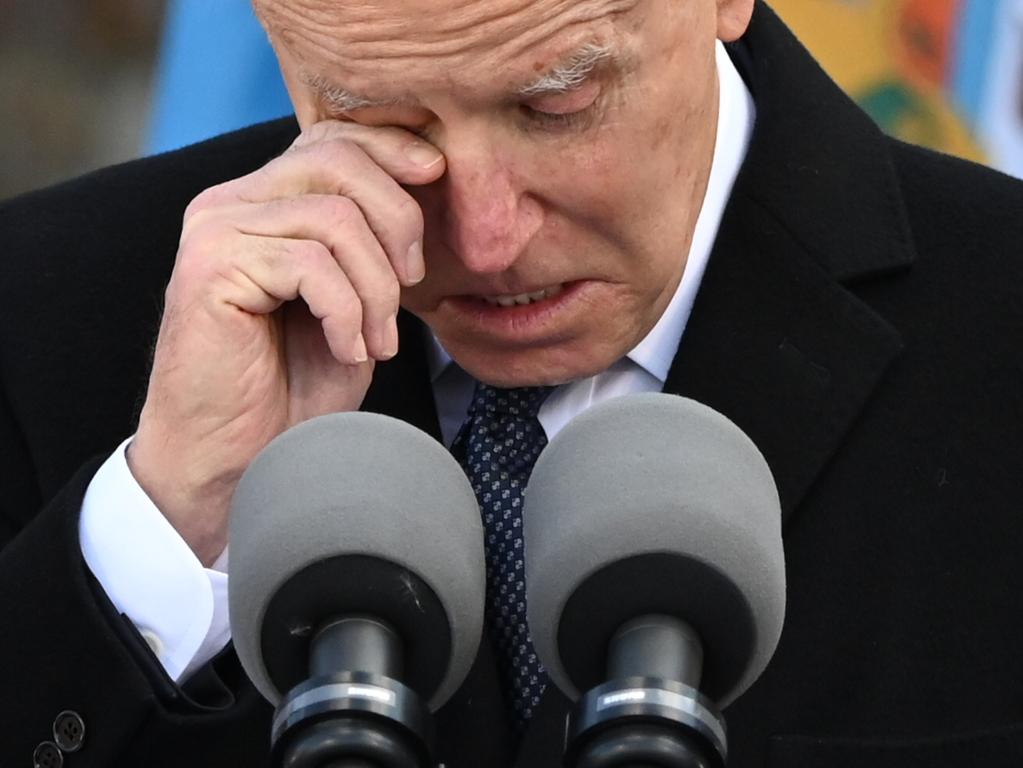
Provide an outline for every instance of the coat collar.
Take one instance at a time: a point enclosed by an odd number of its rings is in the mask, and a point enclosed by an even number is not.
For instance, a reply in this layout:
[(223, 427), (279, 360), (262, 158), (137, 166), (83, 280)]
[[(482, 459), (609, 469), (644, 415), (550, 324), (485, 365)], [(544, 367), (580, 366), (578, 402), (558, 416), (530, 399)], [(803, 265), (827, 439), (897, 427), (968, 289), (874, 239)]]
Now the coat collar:
[(915, 250), (901, 193), (886, 139), (873, 122), (831, 80), (768, 6), (758, 0), (747, 35), (727, 48), (755, 99), (757, 122), (736, 191), (755, 200), (792, 234), (805, 252), (830, 276), (844, 283), (897, 271), (913, 263)]

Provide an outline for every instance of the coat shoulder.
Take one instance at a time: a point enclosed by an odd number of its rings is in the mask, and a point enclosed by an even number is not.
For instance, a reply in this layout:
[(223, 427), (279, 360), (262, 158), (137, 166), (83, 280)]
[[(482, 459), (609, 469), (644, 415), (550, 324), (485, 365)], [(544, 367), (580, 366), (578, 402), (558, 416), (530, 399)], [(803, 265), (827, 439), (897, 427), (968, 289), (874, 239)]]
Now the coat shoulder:
[[(969, 259), (977, 277), (1000, 275), (1000, 282), (1010, 275), (1023, 276), (1023, 259), (1018, 248), (1023, 236), (1023, 181), (981, 165), (916, 146), (892, 140), (892, 159), (900, 181), (908, 219), (919, 257), (925, 263), (930, 255), (946, 254), (955, 259)], [(1017, 282), (1004, 288), (1023, 290), (1023, 283)]]
[(145, 391), (152, 346), (160, 323), (164, 291), (174, 265), (184, 208), (201, 190), (255, 170), (285, 150), (297, 131), (293, 119), (259, 125), (174, 152), (107, 168), (44, 190), (29, 193), (0, 204), (0, 391), (13, 420), (23, 433), (45, 499), (53, 495), (86, 457), (109, 452), (133, 430), (136, 410)]
[(296, 133), (294, 121), (287, 119), (261, 124), (171, 152), (105, 168), (52, 187), (24, 194), (0, 204), (0, 301), (6, 326), (24, 318), (37, 323), (58, 302), (63, 315), (94, 311), (97, 305), (132, 302), (131, 296), (162, 289), (173, 266), (184, 208), (203, 189), (250, 172), (282, 152)]
[(98, 272), (87, 275), (92, 281), (127, 264), (118, 264), (119, 258), (129, 258), (133, 263), (146, 262), (151, 252), (177, 243), (184, 207), (203, 189), (254, 170), (284, 150), (298, 131), (291, 118), (260, 124), (174, 151), (108, 167), (45, 189), (34, 191), (0, 203), (0, 243), (4, 244), (0, 262), (1, 285), (18, 294), (33, 286), (59, 289), (59, 275), (94, 266)]

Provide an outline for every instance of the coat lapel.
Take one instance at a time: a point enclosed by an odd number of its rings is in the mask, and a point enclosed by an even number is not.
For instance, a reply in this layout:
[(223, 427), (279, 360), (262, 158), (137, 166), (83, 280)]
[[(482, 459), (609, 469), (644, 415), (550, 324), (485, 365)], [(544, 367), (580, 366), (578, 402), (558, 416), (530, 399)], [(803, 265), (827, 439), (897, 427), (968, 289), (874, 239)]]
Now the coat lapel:
[(775, 477), (786, 521), (825, 464), (831, 459), (900, 346), (899, 336), (891, 327), (829, 276), (782, 224), (744, 191), (735, 195), (664, 390), (701, 401), (732, 419), (762, 451)]
[(786, 521), (837, 450), (902, 346), (898, 332), (855, 295), (854, 286), (891, 277), (912, 263), (914, 252), (897, 181), (885, 139), (873, 123), (836, 88), (768, 7), (758, 3), (749, 32), (730, 52), (754, 96), (757, 116), (753, 139), (729, 201), (707, 270), (665, 387), (667, 391), (691, 397), (721, 411), (743, 429), (763, 452), (776, 478)]

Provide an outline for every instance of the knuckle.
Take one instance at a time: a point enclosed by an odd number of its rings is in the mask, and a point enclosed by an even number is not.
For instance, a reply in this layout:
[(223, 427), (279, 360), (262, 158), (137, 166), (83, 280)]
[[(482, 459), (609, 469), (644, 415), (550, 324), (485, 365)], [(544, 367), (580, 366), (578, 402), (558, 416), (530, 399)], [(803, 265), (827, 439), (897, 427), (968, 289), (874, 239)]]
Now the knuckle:
[(185, 240), (194, 247), (201, 248), (218, 245), (234, 231), (231, 226), (211, 214), (204, 214), (187, 233)]
[(221, 222), (210, 216), (206, 215), (195, 221), (194, 225), (183, 233), (178, 255), (178, 268), (185, 267), (190, 268), (209, 263), (225, 250), (225, 242), (231, 233), (231, 229)]
[(320, 271), (326, 269), (333, 269), (336, 265), (330, 251), (323, 243), (307, 241), (306, 242), (289, 244), (289, 258), (299, 265), (306, 271)]
[(356, 329), (361, 327), (363, 320), (363, 309), (360, 301), (349, 299), (340, 299), (337, 303), (335, 310), (332, 314), (339, 326)]
[(367, 308), (375, 310), (379, 313), (392, 313), (398, 303), (399, 293), (396, 289), (397, 283), (393, 281), (383, 281), (381, 284), (366, 288), (360, 297)]
[(213, 207), (223, 202), (230, 194), (230, 182), (226, 182), (208, 188), (199, 193), (196, 197), (192, 199), (186, 208), (183, 217), (185, 222), (189, 222), (193, 218), (199, 214), (207, 211)]
[(259, 239), (249, 245), (243, 259), (248, 260), (257, 260), (270, 272), (277, 272), (284, 266), (294, 263), (296, 259), (293, 247), (289, 244), (282, 247), (274, 247), (275, 244), (265, 240)]
[(355, 201), (350, 198), (343, 196), (330, 196), (324, 202), (325, 209), (324, 214), (329, 224), (339, 227), (357, 221), (362, 215), (361, 210)]
[(421, 209), (419, 205), (411, 196), (404, 194), (395, 209), (395, 214), (402, 227), (406, 229), (410, 239), (417, 239), (421, 236), (424, 229), (424, 217)]
[(238, 180), (238, 191), (232, 190), (235, 199), (242, 202), (251, 202), (246, 192), (255, 189), (265, 189), (272, 193), (277, 192), (275, 188), (278, 184), (274, 177), (274, 167), (278, 160), (276, 159), (260, 167)]
[(335, 169), (342, 169), (352, 164), (359, 150), (358, 145), (347, 137), (333, 137), (321, 141), (308, 150), (315, 155), (318, 162)]
[(400, 301), (400, 286), (396, 279), (392, 278), (385, 281), (382, 287), (380, 301), (388, 310), (396, 310)]
[(183, 220), (187, 224), (198, 215), (208, 209), (211, 199), (211, 194), (209, 189), (201, 192), (189, 202), (184, 211)]
[(312, 125), (300, 133), (291, 146), (296, 149), (307, 147), (311, 145), (327, 141), (331, 138), (339, 135), (344, 128), (344, 124), (340, 121), (334, 120), (323, 120)]
[(193, 237), (196, 230), (204, 228), (214, 216), (213, 211), (208, 206), (202, 205), (193, 208), (191, 203), (184, 216), (181, 236), (182, 240)]

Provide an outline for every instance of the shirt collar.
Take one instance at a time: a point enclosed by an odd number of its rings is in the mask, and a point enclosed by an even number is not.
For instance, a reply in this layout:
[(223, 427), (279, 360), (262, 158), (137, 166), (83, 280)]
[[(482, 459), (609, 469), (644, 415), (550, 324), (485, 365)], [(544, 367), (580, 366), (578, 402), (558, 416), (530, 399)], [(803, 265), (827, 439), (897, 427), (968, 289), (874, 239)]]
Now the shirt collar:
[[(651, 330), (625, 357), (651, 374), (663, 385), (691, 312), (733, 185), (746, 153), (755, 120), (755, 108), (752, 96), (721, 43), (716, 42), (716, 60), (719, 84), (719, 108), (714, 152), (707, 187), (695, 228), (683, 276), (668, 307)], [(427, 355), (431, 381), (435, 382), (454, 360), (432, 333)]]
[(726, 52), (722, 43), (718, 40), (716, 53), (719, 87), (719, 109), (714, 153), (706, 191), (698, 218), (683, 275), (672, 299), (656, 325), (626, 357), (664, 383), (690, 315), (734, 182), (746, 153), (751, 136), (755, 113), (752, 96)]

